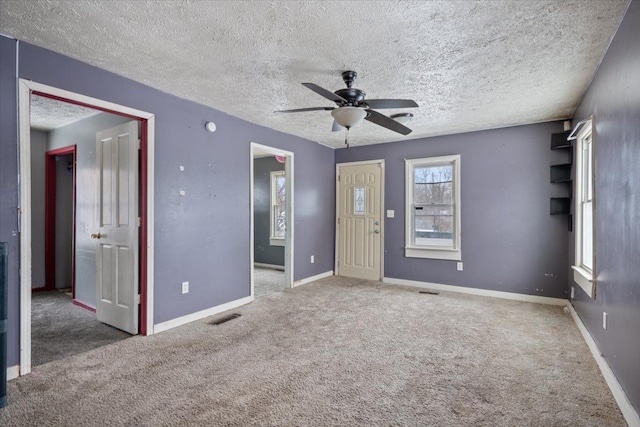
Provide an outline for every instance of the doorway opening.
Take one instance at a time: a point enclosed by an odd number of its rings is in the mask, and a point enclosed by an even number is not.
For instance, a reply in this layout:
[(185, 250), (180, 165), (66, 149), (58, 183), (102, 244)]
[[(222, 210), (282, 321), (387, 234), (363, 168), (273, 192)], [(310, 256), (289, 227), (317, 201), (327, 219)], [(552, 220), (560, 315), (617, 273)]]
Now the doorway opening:
[(259, 144), (251, 143), (250, 192), (251, 230), (251, 296), (258, 297), (282, 291), (293, 287), (293, 190), (294, 186), (293, 161), (293, 153)]
[[(153, 334), (153, 287), (152, 272), (153, 236), (152, 205), (153, 171), (154, 115), (147, 113), (33, 82), (20, 79), (19, 88), (20, 174), (20, 260), (21, 266), (20, 339), (21, 345), (19, 375), (29, 374), (32, 366), (58, 359), (123, 339), (131, 333)], [(130, 280), (130, 312), (135, 313), (135, 328), (126, 329), (127, 333), (112, 327), (113, 323), (100, 318), (100, 309), (96, 309), (105, 299), (98, 291), (101, 280), (108, 276), (101, 267), (99, 254), (100, 242), (95, 241), (94, 227), (99, 223), (101, 231), (105, 209), (99, 208), (108, 169), (121, 171), (124, 163), (132, 172), (122, 200), (135, 207), (129, 210), (131, 222), (136, 228), (129, 251), (137, 256), (120, 256), (118, 263), (139, 273), (136, 280)], [(102, 148), (117, 145), (122, 149), (105, 155), (106, 161), (100, 161)], [(105, 129), (115, 130), (118, 138), (109, 140), (102, 134)], [(121, 189), (125, 188), (121, 174), (110, 181)], [(131, 131), (125, 135), (121, 123), (125, 123)], [(119, 277), (108, 281), (121, 283)]]

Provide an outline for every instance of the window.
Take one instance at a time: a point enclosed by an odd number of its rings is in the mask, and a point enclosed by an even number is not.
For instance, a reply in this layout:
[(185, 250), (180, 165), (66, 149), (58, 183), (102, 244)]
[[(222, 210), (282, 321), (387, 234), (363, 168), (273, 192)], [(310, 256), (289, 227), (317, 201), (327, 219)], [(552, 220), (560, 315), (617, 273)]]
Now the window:
[(575, 251), (574, 280), (592, 299), (595, 295), (594, 264), (594, 236), (593, 232), (594, 216), (593, 192), (594, 174), (593, 138), (592, 131), (592, 122), (590, 119), (576, 137), (576, 184), (574, 213), (576, 218), (575, 237)]
[(273, 171), (271, 174), (271, 200), (270, 221), (271, 225), (270, 240), (270, 244), (276, 246), (284, 246), (284, 242), (286, 227), (285, 203), (286, 199), (285, 188), (286, 186), (285, 171)]
[(405, 257), (412, 257), (454, 260), (461, 260), (460, 231), (460, 155), (406, 160), (406, 177), (405, 182), (406, 194), (405, 205), (406, 217), (405, 226), (406, 230)]

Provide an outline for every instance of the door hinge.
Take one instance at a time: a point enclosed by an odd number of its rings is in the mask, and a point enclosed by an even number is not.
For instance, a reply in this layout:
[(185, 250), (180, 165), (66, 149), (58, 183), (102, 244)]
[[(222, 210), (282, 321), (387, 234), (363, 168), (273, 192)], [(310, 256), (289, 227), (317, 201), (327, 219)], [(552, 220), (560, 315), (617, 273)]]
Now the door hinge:
[(341, 177), (339, 174), (338, 176), (338, 180), (340, 183), (341, 179)]
[(137, 149), (140, 150), (141, 150), (141, 139), (138, 139), (137, 142)]
[(135, 305), (140, 305), (141, 303), (141, 298), (140, 294), (136, 294), (135, 297)]
[(137, 222), (137, 226), (140, 227), (141, 225), (141, 217), (137, 217), (137, 221), (135, 222)]

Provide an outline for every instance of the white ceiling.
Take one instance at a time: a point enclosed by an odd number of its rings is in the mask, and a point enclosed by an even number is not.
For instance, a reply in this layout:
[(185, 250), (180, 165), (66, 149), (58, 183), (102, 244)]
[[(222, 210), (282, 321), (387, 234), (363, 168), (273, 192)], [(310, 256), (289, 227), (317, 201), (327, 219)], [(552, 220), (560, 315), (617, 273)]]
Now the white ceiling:
[(78, 121), (100, 113), (99, 110), (84, 107), (36, 95), (31, 95), (30, 125), (32, 129), (43, 131), (49, 131)]
[[(0, 7), (0, 32), (61, 53), (184, 98), (202, 103), (249, 121), (335, 147), (343, 147), (344, 133), (330, 131), (332, 119), (328, 111), (287, 114), (273, 114), (280, 109), (335, 105), (299, 84), (310, 81), (333, 91), (344, 87), (339, 73), (350, 68), (360, 74), (354, 86), (365, 91), (368, 98), (410, 98), (419, 104), (409, 125), (414, 131), (407, 138), (366, 121), (351, 130), (351, 144), (370, 144), (568, 118), (575, 109), (589, 83), (630, 0), (390, 1), (296, 1), (186, 1), (3, 1)], [(401, 111), (383, 110), (388, 115)]]

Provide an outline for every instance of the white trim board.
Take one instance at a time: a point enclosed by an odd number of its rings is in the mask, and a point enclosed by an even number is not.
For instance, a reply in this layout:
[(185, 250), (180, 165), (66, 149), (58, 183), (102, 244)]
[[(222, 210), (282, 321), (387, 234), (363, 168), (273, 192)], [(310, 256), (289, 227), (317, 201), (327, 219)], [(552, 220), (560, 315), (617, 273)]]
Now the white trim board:
[(640, 427), (640, 415), (636, 412), (623, 389), (594, 340), (574, 308), (572, 304), (568, 304), (568, 308), (572, 317), (590, 350), (598, 366), (622, 413), (630, 427)]
[(199, 320), (211, 316), (245, 305), (254, 301), (254, 296), (249, 296), (207, 309), (160, 323), (154, 325), (154, 332), (156, 333), (161, 332)]
[(334, 275), (334, 271), (333, 270), (325, 272), (299, 280), (294, 282), (294, 287), (296, 287), (304, 285), (324, 278), (329, 277)]
[(527, 302), (560, 306), (566, 306), (569, 302), (565, 299), (539, 296), (499, 291), (481, 289), (458, 286), (417, 281), (384, 277), (383, 282), (387, 284), (409, 286), (444, 291), (462, 293), (481, 296), (499, 298)]
[(15, 365), (7, 368), (7, 381), (13, 380), (19, 376), (19, 372), (20, 370), (19, 365)]

